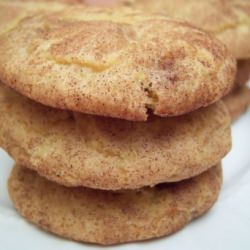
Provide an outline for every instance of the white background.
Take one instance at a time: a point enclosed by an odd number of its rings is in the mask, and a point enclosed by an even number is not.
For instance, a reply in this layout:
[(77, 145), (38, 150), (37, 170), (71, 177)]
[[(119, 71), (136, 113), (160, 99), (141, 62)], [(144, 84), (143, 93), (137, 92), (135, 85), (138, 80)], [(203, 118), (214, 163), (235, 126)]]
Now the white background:
[[(128, 244), (112, 247), (106, 247), (106, 249), (140, 249), (144, 250), (159, 249), (164, 249), (207, 250), (223, 250), (221, 249), (233, 250), (237, 249), (244, 250), (250, 250), (250, 109), (246, 114), (239, 119), (233, 126), (233, 149), (223, 162), (224, 174), (224, 182), (221, 194), (217, 203), (207, 214), (191, 223), (182, 230), (171, 236), (155, 240), (139, 243)], [(43, 232), (27, 222), (18, 215), (12, 206), (7, 193), (6, 183), (13, 164), (13, 161), (0, 149), (0, 217), (0, 250), (55, 250), (100, 249), (102, 248), (94, 245), (76, 243), (62, 239), (53, 235)]]

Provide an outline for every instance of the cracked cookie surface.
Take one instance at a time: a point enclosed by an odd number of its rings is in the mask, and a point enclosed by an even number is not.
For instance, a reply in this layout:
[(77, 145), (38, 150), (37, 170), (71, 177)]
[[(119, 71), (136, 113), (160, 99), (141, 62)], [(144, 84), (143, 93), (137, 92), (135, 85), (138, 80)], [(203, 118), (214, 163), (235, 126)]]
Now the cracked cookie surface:
[(92, 114), (122, 118), (130, 120), (147, 120), (149, 110), (160, 116), (175, 116), (187, 113), (215, 102), (228, 93), (232, 87), (236, 68), (235, 62), (225, 47), (218, 40), (202, 31), (182, 22), (170, 19), (162, 15), (147, 15), (126, 8), (110, 9), (78, 6), (65, 9), (56, 13), (25, 18), (14, 28), (2, 35), (0, 39), (0, 78), (7, 84), (30, 98), (49, 106)]

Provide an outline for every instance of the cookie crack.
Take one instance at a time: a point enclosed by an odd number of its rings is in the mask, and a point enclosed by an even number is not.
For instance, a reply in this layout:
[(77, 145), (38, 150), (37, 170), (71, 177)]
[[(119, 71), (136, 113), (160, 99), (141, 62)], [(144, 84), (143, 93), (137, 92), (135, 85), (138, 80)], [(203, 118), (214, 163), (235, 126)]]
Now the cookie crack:
[(147, 98), (148, 101), (145, 104), (146, 113), (154, 112), (159, 101), (159, 97), (157, 92), (152, 88), (152, 84), (147, 85), (149, 86), (143, 88), (143, 90), (146, 94)]

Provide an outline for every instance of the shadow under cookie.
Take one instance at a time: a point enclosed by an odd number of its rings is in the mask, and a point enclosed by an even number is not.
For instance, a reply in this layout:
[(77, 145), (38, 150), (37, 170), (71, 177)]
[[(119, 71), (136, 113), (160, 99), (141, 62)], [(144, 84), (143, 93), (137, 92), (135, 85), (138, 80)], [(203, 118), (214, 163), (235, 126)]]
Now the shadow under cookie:
[(225, 97), (224, 96), (223, 100), (229, 111), (232, 121), (234, 121), (242, 114), (247, 110), (250, 105), (250, 90), (248, 87), (244, 86), (236, 89), (231, 93)]
[(237, 62), (237, 66), (236, 81), (236, 87), (243, 86), (245, 85), (250, 78), (250, 59), (246, 60), (238, 60)]

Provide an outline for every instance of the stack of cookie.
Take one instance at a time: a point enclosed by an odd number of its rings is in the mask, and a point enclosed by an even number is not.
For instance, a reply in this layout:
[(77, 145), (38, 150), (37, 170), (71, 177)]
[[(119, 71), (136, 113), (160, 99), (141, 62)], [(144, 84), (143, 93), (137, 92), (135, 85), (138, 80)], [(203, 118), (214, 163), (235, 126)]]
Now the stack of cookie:
[(111, 9), (77, 6), (55, 12), (35, 14), (13, 23), (0, 35), (0, 78), (2, 82), (0, 94), (0, 144), (17, 162), (9, 181), (9, 193), (18, 212), (29, 221), (48, 231), (70, 239), (101, 244), (111, 244), (155, 238), (175, 232), (195, 218), (205, 213), (215, 202), (219, 194), (222, 179), (220, 161), (231, 148), (230, 117), (223, 103), (219, 100), (233, 88), (236, 65), (235, 61), (224, 45), (212, 36), (185, 23), (159, 15), (148, 15), (129, 9)]
[(174, 0), (158, 0), (154, 1), (148, 0), (117, 0), (112, 3), (118, 5), (126, 5), (147, 12), (162, 13), (174, 18), (179, 18), (188, 22), (214, 35), (225, 44), (237, 60), (237, 64), (236, 87), (232, 92), (223, 99), (230, 113), (232, 120), (236, 119), (250, 106), (250, 90), (245, 85), (250, 78), (250, 47), (249, 43), (250, 37), (250, 1), (242, 0), (229, 0), (225, 1), (219, 0)]

